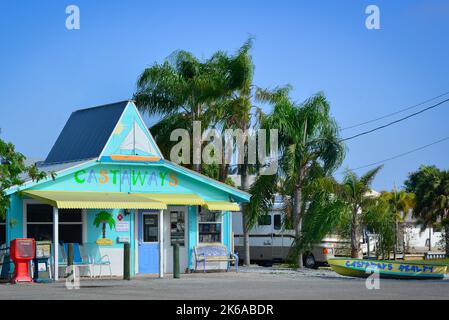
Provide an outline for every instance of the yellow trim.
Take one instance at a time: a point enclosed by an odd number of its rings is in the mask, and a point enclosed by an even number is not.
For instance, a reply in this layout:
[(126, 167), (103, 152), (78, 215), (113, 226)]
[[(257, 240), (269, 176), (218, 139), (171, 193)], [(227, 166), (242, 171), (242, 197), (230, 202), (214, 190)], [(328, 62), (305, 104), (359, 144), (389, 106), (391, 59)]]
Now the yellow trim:
[(113, 160), (135, 161), (155, 162), (156, 162), (162, 159), (160, 157), (152, 156), (146, 156), (128, 155), (110, 155), (110, 158)]
[(240, 206), (236, 203), (231, 202), (227, 201), (223, 201), (219, 200), (221, 201), (206, 201), (205, 206), (207, 209), (217, 211), (240, 211)]
[(159, 201), (167, 205), (205, 205), (205, 200), (197, 195), (191, 194), (156, 194), (138, 193), (134, 193), (131, 195), (139, 196), (153, 200)]
[(61, 209), (143, 209), (165, 209), (167, 208), (165, 204), (156, 200), (135, 196), (127, 193), (109, 192), (83, 192), (61, 191), (33, 190), (24, 191), (24, 194), (29, 196), (42, 202)]
[(113, 240), (109, 239), (105, 239), (101, 238), (96, 240), (96, 244), (100, 246), (109, 246), (113, 245)]

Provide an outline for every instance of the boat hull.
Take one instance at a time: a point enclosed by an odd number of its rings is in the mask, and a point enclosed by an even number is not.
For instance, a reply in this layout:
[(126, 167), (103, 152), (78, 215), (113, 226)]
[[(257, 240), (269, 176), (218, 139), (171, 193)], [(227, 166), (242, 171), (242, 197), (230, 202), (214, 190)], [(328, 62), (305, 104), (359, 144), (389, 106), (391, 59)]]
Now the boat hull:
[(409, 263), (405, 261), (389, 261), (357, 259), (347, 258), (328, 259), (329, 264), (334, 271), (341, 275), (353, 277), (368, 277), (373, 273), (377, 272), (381, 278), (408, 279), (441, 279), (447, 274), (447, 265), (443, 265), (428, 263)]

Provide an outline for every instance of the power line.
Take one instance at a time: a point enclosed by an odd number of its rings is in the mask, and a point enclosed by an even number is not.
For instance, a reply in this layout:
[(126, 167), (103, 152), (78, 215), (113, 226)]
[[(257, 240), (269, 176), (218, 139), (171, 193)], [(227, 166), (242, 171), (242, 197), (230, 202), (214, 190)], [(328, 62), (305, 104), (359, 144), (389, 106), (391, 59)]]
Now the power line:
[(391, 122), (381, 126), (374, 128), (370, 130), (366, 131), (360, 133), (341, 140), (339, 141), (345, 141), (359, 137), (379, 130), (400, 122), (429, 110), (435, 108), (444, 103), (449, 101), (449, 99), (445, 99), (445, 100), (416, 112), (404, 117)]
[(408, 110), (413, 109), (417, 107), (444, 96), (448, 94), (449, 94), (449, 91), (444, 93), (416, 104), (399, 110), (374, 119), (369, 120), (353, 125), (346, 127), (341, 129), (341, 131), (354, 128), (371, 123), (390, 117)]
[[(390, 161), (404, 156), (421, 150), (429, 147), (442, 142), (449, 140), (449, 136), (433, 142), (408, 151), (402, 153), (388, 158), (365, 165), (350, 169), (354, 171), (357, 170), (376, 165), (382, 164), (388, 161)], [(343, 172), (339, 172), (339, 174), (345, 173)]]

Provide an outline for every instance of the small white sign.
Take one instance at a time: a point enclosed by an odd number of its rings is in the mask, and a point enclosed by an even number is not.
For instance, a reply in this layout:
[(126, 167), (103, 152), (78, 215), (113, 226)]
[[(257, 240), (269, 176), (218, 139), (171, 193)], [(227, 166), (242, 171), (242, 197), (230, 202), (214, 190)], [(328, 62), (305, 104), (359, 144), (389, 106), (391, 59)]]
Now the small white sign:
[(117, 221), (115, 227), (116, 231), (119, 232), (129, 232), (129, 222), (127, 221)]
[(117, 242), (120, 243), (130, 243), (130, 241), (129, 237), (125, 236), (120, 236), (117, 238)]
[(47, 267), (46, 263), (38, 263), (38, 271), (41, 272), (47, 271)]

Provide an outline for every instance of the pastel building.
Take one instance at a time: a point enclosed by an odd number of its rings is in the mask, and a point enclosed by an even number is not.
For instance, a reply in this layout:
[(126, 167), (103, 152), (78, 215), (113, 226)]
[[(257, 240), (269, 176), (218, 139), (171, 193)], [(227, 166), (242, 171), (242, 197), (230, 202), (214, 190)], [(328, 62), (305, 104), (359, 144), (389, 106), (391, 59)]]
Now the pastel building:
[[(81, 248), (88, 245), (96, 247), (101, 256), (106, 255), (110, 258), (113, 275), (123, 274), (123, 248), (125, 242), (129, 242), (131, 249), (131, 274), (156, 274), (160, 276), (172, 272), (174, 243), (180, 244), (180, 261), (181, 271), (194, 268), (193, 248), (204, 243), (221, 243), (232, 251), (232, 211), (239, 211), (239, 203), (250, 201), (248, 194), (164, 159), (132, 100), (117, 103), (80, 110), (73, 112), (46, 159), (39, 165), (39, 169), (49, 173), (48, 178), (36, 182), (24, 176), (26, 183), (5, 190), (10, 197), (10, 206), (2, 226), (6, 243), (15, 238), (31, 238), (52, 241), (53, 256), (59, 257), (54, 263), (60, 265), (63, 243), (79, 243)], [(58, 268), (55, 268), (54, 277), (58, 279)]]

